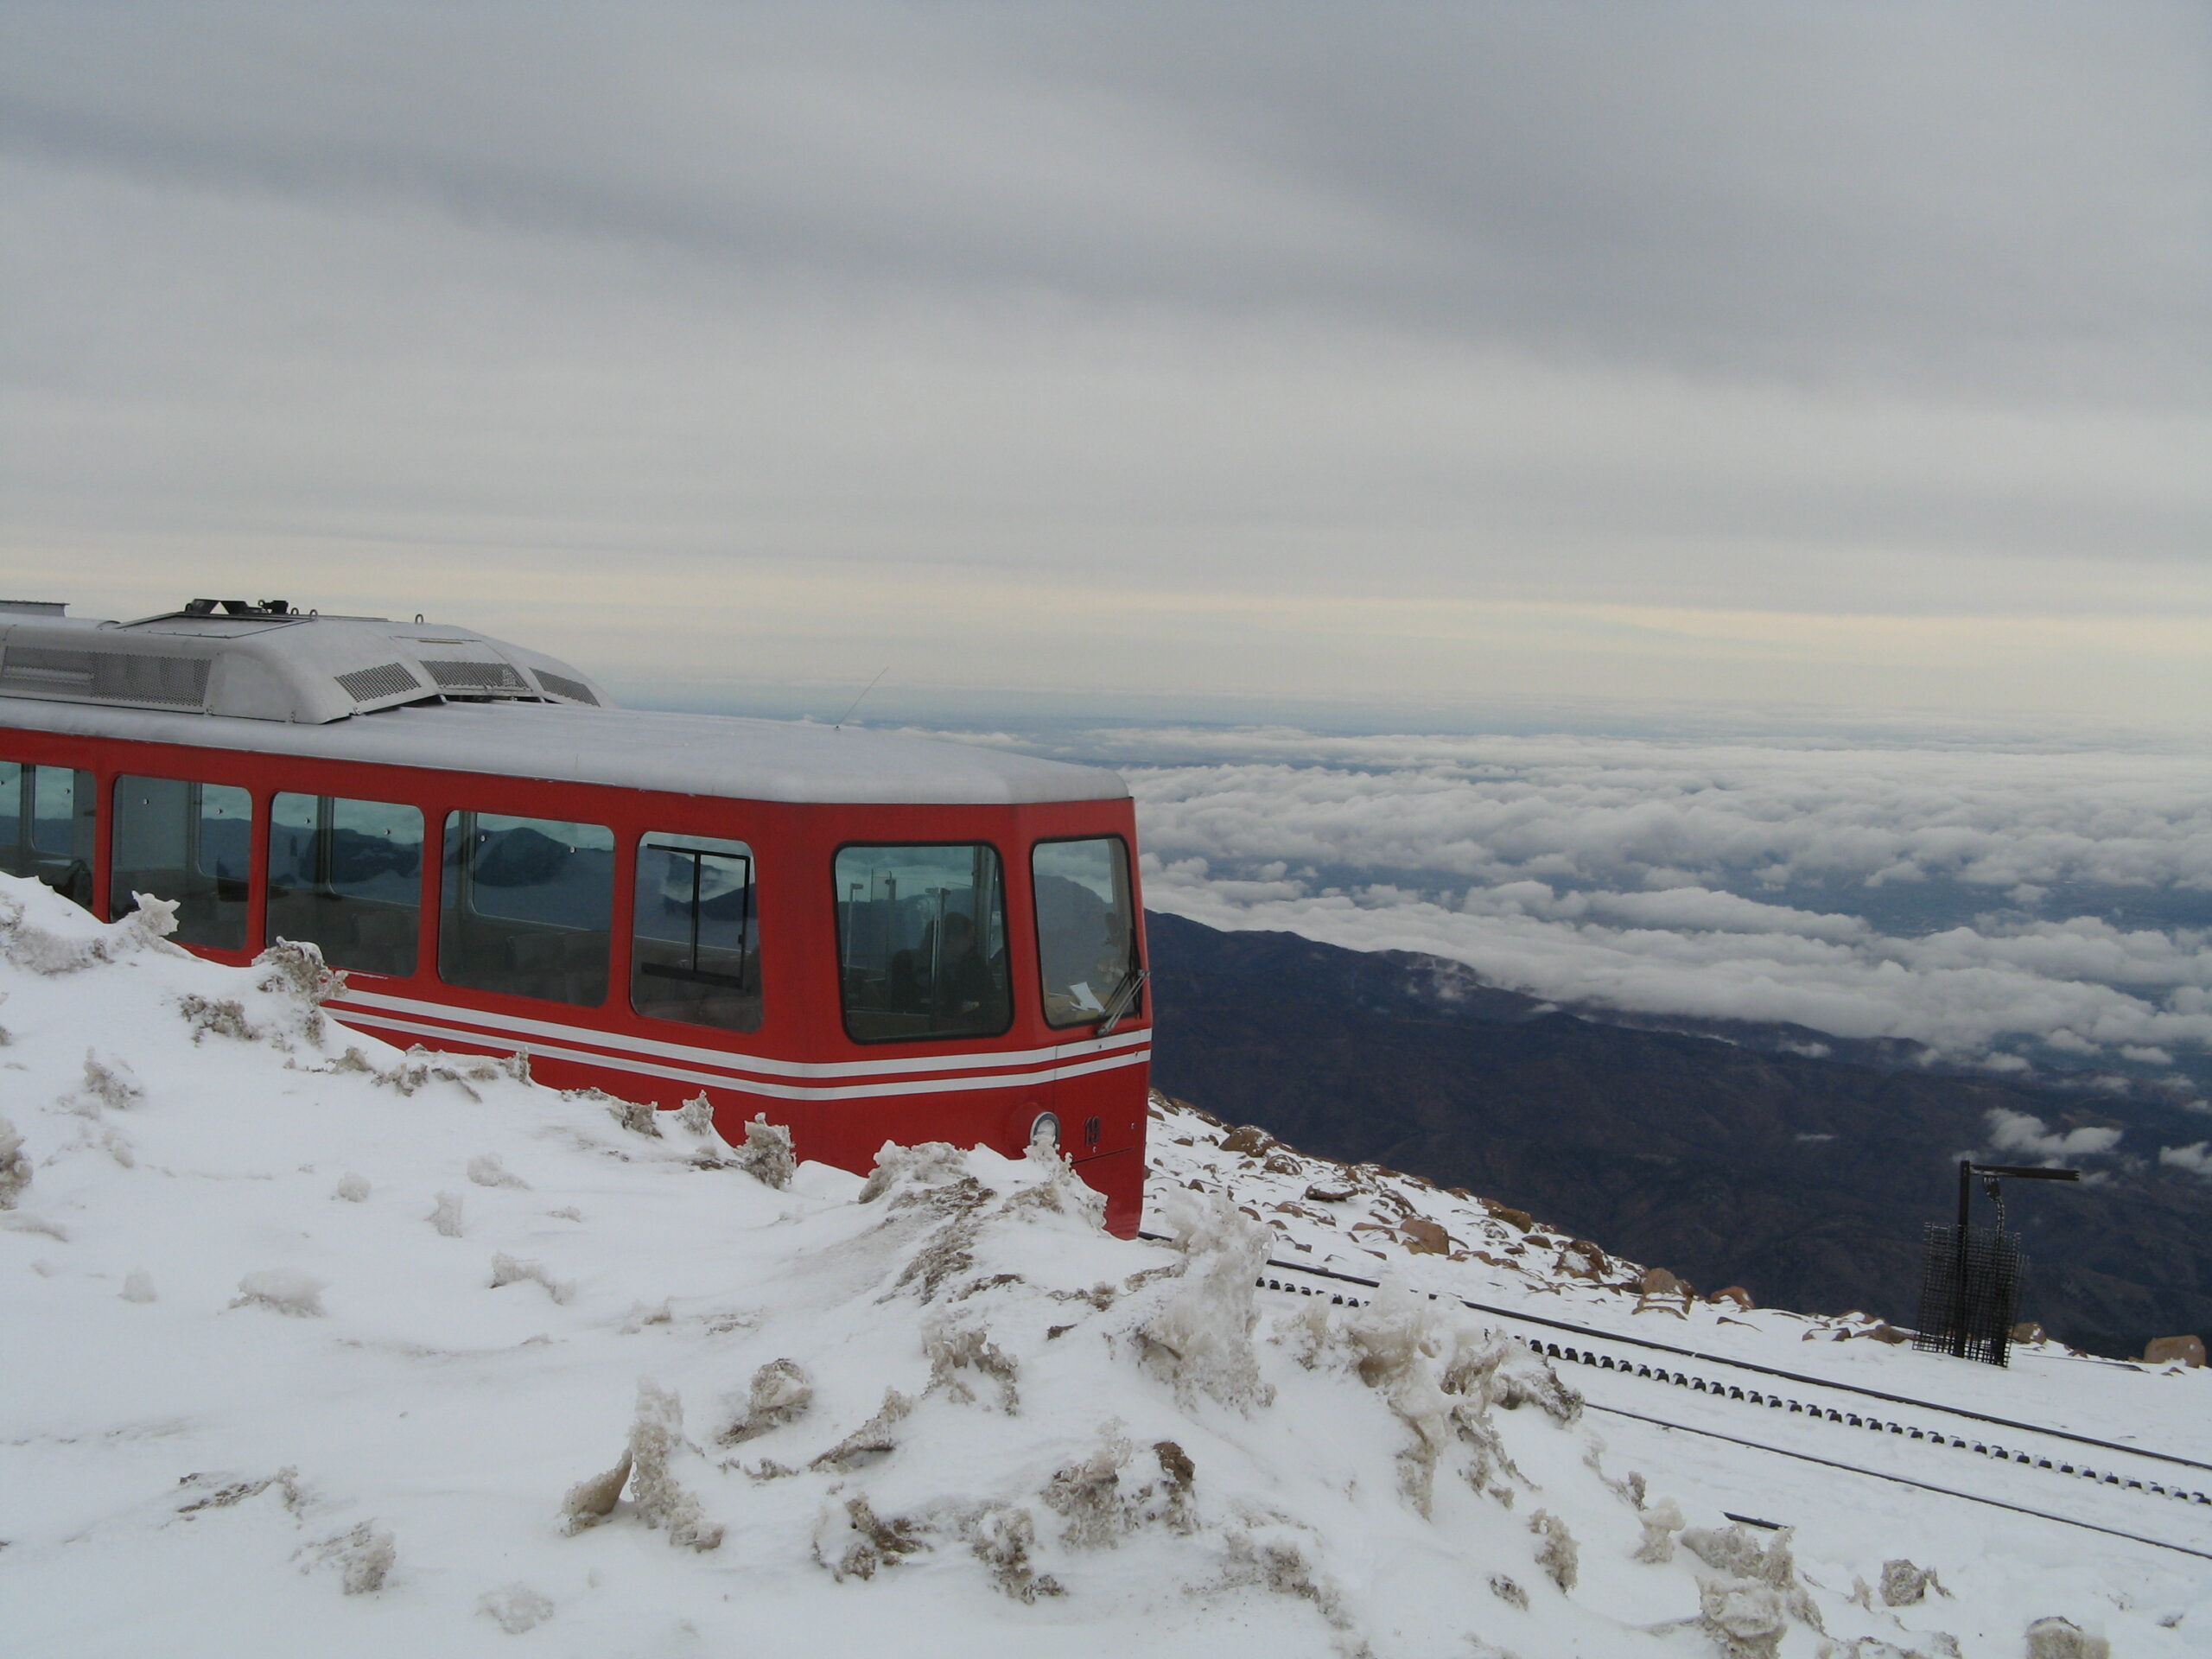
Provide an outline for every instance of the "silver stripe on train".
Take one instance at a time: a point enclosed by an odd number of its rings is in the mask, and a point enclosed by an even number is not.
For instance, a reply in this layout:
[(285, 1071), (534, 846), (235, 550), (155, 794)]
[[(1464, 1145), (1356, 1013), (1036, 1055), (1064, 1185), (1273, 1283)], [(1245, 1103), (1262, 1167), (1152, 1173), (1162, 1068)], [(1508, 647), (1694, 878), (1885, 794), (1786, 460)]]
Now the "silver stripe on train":
[[(1150, 1048), (1120, 1052), (1045, 1070), (1030, 1070), (1001, 1075), (927, 1078), (850, 1085), (774, 1084), (724, 1072), (710, 1072), (537, 1041), (525, 1041), (516, 1046), (531, 1055), (591, 1065), (611, 1070), (783, 1099), (822, 1101), (918, 1095), (984, 1089), (1011, 1088), (1090, 1075), (1147, 1061)], [(498, 1036), (339, 1007), (336, 1017), (346, 1023), (493, 1047), (499, 1046)]]
[(1085, 1039), (1051, 1047), (1019, 1051), (984, 1052), (854, 1062), (793, 1062), (493, 1013), (455, 1004), (410, 999), (350, 988), (324, 1006), (340, 1017), (359, 1007), (474, 1025), (489, 1031), (588, 1043), (622, 1052), (727, 1067), (770, 1076), (798, 1077), (846, 1077), (1035, 1066), (1090, 1053), (1111, 1052), (1149, 1041), (1146, 1027), (1103, 1039)]

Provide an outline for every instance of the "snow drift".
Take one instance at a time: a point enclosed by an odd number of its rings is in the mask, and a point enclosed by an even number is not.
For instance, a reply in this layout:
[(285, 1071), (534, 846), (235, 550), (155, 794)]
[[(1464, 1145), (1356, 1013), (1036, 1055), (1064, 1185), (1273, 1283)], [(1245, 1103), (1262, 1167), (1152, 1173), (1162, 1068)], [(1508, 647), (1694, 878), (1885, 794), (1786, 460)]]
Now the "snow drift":
[(336, 1026), (317, 1007), (330, 982), (311, 949), (282, 946), (244, 970), (201, 963), (164, 941), (164, 906), (106, 926), (26, 882), (0, 887), (7, 1123), (1, 1126), (0, 1615), (11, 1655), (505, 1652), (518, 1638), (563, 1654), (889, 1653), (1497, 1655), (1958, 1653), (1993, 1606), (2013, 1647), (2033, 1618), (2071, 1614), (2092, 1637), (2101, 1609), (2040, 1599), (2012, 1608), (1946, 1559), (1940, 1592), (1895, 1607), (1871, 1594), (1883, 1561), (1802, 1563), (1789, 1533), (1756, 1533), (1668, 1497), (1669, 1470), (1609, 1455), (1570, 1387), (1530, 1351), (1402, 1281), (1357, 1308), (1262, 1298), (1253, 1280), (1277, 1236), (1230, 1192), (1184, 1187), (1166, 1141), (1153, 1222), (1172, 1242), (1123, 1243), (1100, 1230), (1100, 1200), (1060, 1162), (931, 1144), (886, 1147), (869, 1179), (791, 1161), (788, 1139), (764, 1123), (733, 1148), (697, 1108), (668, 1114), (532, 1084), (521, 1062), (404, 1052)]

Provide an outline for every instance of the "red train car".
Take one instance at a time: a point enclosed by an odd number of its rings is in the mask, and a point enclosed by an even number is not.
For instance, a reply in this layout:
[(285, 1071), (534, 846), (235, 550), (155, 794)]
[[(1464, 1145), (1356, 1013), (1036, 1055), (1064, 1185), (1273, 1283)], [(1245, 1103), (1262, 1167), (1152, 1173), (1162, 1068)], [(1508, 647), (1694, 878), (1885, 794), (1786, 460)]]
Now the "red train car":
[(0, 606), (0, 868), (40, 877), (100, 915), (125, 913), (140, 891), (180, 901), (178, 939), (208, 957), (242, 963), (275, 938), (314, 940), (349, 982), (329, 1012), (366, 1032), (463, 1052), (529, 1052), (537, 1077), (671, 1107), (704, 1092), (729, 1140), (757, 1113), (791, 1128), (798, 1155), (865, 1172), (885, 1141), (943, 1140), (1014, 1152), (1049, 1135), (1108, 1200), (1108, 1225), (1126, 1236), (1141, 1214), (1150, 1033), (1132, 804), (1115, 773), (966, 746), (818, 725), (621, 709), (576, 668), (462, 627), (302, 613), (283, 602), (194, 601), (182, 612), (123, 624), (77, 621), (53, 606)]

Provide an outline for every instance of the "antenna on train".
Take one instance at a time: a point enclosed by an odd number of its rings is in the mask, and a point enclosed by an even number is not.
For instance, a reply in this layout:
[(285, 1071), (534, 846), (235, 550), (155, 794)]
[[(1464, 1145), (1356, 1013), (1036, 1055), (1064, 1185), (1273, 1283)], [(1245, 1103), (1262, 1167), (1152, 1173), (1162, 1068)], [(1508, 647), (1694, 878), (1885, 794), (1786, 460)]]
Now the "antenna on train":
[(887, 672), (889, 665), (886, 664), (855, 699), (837, 721), (833, 723), (833, 730), (840, 729), (844, 721), (850, 718), (860, 704)]

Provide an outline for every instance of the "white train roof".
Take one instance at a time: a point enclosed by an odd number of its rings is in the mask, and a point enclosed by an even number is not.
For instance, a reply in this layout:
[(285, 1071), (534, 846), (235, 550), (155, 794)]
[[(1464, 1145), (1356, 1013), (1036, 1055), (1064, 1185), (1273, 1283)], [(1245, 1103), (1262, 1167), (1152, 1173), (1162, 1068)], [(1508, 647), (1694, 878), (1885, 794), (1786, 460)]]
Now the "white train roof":
[[(1117, 773), (948, 741), (791, 721), (620, 709), (593, 680), (566, 664), (461, 628), (278, 613), (192, 613), (116, 626), (0, 610), (0, 727), (238, 751), (499, 774), (742, 799), (804, 803), (1025, 804), (1127, 798), (1128, 788)], [(396, 665), (413, 680), (411, 690), (387, 675), (385, 691), (363, 677)], [(148, 657), (205, 667), (148, 667)], [(451, 683), (434, 690), (439, 664)]]

